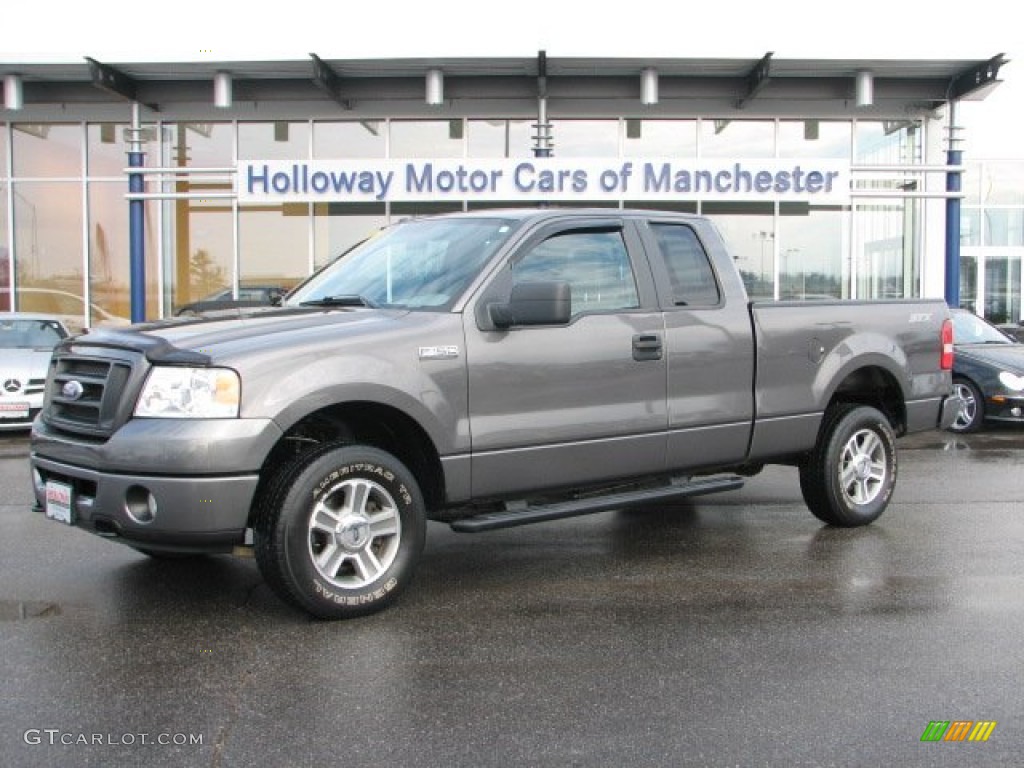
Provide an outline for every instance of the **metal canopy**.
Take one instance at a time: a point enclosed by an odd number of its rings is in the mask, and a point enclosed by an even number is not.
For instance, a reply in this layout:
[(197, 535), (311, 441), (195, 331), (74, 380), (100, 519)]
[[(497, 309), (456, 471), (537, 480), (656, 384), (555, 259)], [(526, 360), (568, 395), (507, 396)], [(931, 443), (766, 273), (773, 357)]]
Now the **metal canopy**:
[[(422, 100), (423, 79), (428, 69), (441, 69), (446, 79), (446, 100), (456, 110), (487, 101), (490, 105), (535, 99), (539, 57), (363, 59), (324, 59), (310, 53), (311, 59), (273, 61), (101, 62), (86, 58), (80, 63), (34, 63), (0, 62), (0, 75), (19, 74), (24, 84), (25, 106), (123, 104), (126, 98), (171, 111), (178, 105), (200, 105), (210, 102), (210, 84), (217, 72), (229, 72), (235, 84), (235, 104), (320, 103), (327, 107), (357, 110), (367, 105)], [(854, 78), (860, 69), (873, 72), (876, 102), (891, 114), (927, 111), (955, 98), (981, 99), (996, 85), (999, 68), (1008, 62), (1002, 54), (981, 60), (881, 59), (777, 59), (768, 54), (758, 59), (545, 57), (546, 77), (553, 105), (586, 99), (636, 101), (637, 81), (643, 68), (657, 69), (661, 85), (661, 105), (652, 114), (670, 110), (672, 104), (697, 99), (721, 104), (723, 113), (753, 108), (775, 110), (785, 103), (819, 104), (851, 102)], [(9, 118), (15, 112), (0, 109)]]

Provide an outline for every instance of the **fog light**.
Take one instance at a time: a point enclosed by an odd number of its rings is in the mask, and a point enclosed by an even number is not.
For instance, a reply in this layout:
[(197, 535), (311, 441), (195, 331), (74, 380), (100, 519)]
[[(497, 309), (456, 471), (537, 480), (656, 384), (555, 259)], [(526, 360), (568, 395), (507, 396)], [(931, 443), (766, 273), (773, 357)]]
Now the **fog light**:
[(125, 509), (129, 517), (134, 521), (140, 524), (147, 524), (155, 520), (158, 509), (157, 500), (147, 489), (141, 486), (135, 485), (130, 487), (126, 493)]
[(1018, 418), (1022, 415), (1022, 409), (1019, 407), (1013, 407), (1010, 412), (1013, 417)]

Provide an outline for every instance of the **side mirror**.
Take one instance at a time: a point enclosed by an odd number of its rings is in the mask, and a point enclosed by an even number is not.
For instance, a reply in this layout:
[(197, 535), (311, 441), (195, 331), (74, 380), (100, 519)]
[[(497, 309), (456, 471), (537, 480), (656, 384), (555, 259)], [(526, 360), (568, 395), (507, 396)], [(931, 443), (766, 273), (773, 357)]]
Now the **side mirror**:
[(564, 282), (528, 282), (515, 284), (512, 289), (510, 300), (506, 303), (493, 303), (488, 306), (489, 318), (496, 329), (505, 329), (514, 326), (562, 325), (567, 324), (571, 316), (571, 290), (569, 284)]

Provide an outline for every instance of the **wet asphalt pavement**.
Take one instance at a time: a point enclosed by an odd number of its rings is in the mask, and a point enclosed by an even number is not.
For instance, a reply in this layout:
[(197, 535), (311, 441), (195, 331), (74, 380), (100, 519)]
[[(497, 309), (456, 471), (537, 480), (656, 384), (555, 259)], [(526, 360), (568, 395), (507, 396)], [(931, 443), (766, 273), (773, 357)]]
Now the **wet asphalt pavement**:
[[(0, 765), (5, 766), (689, 766), (1020, 766), (1024, 752), (1024, 431), (1002, 430), (967, 440), (936, 432), (903, 440), (897, 490), (889, 510), (871, 527), (849, 530), (823, 528), (802, 505), (795, 469), (769, 468), (740, 491), (637, 511), (611, 513), (473, 536), (431, 524), (424, 560), (413, 585), (393, 608), (374, 617), (342, 623), (313, 622), (280, 603), (262, 582), (253, 561), (222, 557), (186, 562), (159, 562), (31, 513), (25, 438), (0, 436), (0, 665)], [(921, 742), (922, 733), (934, 721), (996, 721), (988, 742)]]

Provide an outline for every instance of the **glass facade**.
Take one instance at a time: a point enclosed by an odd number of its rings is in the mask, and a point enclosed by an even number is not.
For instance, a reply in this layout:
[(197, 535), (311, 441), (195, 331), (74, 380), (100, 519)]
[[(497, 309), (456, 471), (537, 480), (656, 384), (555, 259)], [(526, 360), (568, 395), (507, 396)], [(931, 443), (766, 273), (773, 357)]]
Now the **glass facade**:
[[(262, 284), (289, 288), (393, 219), (446, 211), (510, 205), (499, 201), (241, 204), (234, 199), (232, 173), (240, 159), (532, 158), (533, 120), (517, 118), (389, 119), (357, 120), (288, 120), (157, 123), (146, 128), (146, 166), (188, 170), (149, 178), (147, 191), (167, 194), (168, 199), (145, 203), (147, 317), (168, 316), (184, 304)], [(0, 196), (0, 301), (9, 303), (12, 284), (18, 309), (80, 313), (80, 323), (125, 322), (130, 315), (125, 124), (80, 122), (44, 124), (0, 123)], [(916, 296), (921, 295), (922, 201), (912, 196), (921, 178), (882, 178), (856, 182), (875, 196), (844, 205), (770, 202), (602, 200), (592, 205), (658, 208), (704, 213), (714, 220), (726, 238), (751, 297), (766, 300)], [(805, 119), (719, 120), (712, 117), (681, 119), (552, 119), (554, 155), (561, 158), (818, 158), (847, 160), (858, 166), (923, 163), (923, 127), (920, 123)], [(1021, 247), (1024, 234), (1020, 178), (1005, 173), (976, 194), (977, 205), (965, 204), (964, 247), (1000, 247), (1007, 252), (978, 261), (978, 301), (985, 302), (985, 286), (997, 287), (1007, 313), (1019, 312)]]
[(1024, 287), (1022, 280), (1022, 262), (1024, 258), (1024, 160), (970, 163), (963, 179), (964, 198), (961, 221), (961, 248), (960, 305), (997, 324), (1018, 324), (1022, 319), (1021, 297)]

